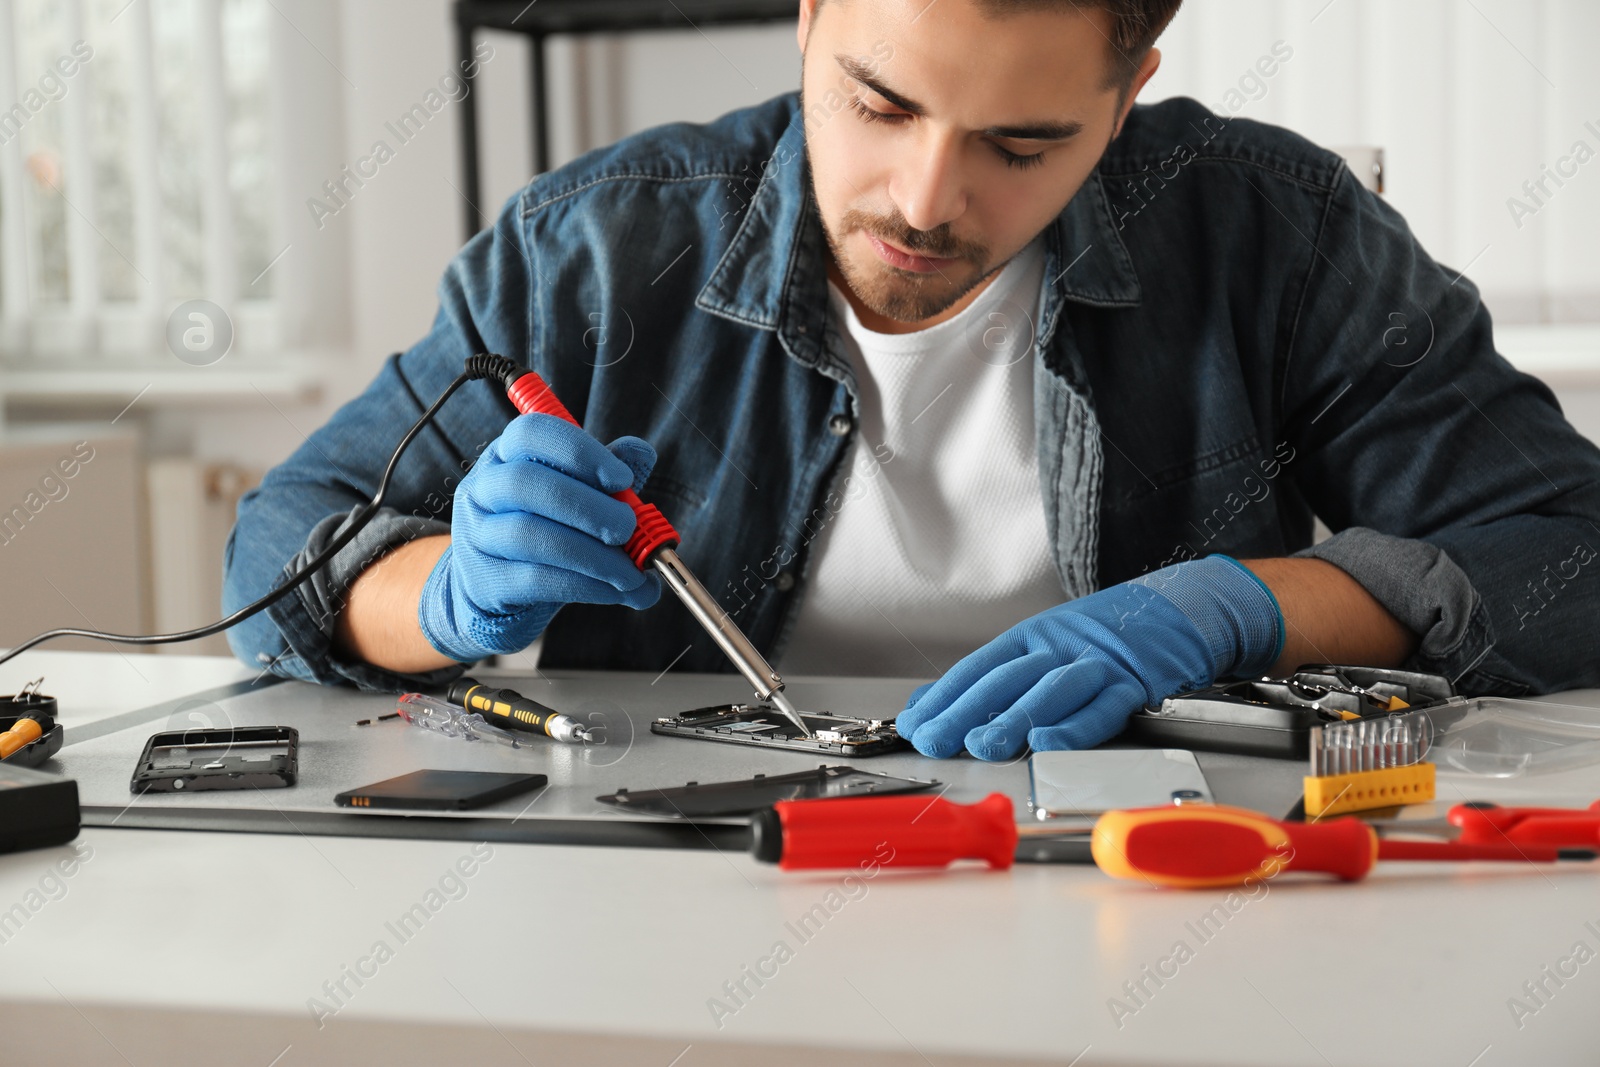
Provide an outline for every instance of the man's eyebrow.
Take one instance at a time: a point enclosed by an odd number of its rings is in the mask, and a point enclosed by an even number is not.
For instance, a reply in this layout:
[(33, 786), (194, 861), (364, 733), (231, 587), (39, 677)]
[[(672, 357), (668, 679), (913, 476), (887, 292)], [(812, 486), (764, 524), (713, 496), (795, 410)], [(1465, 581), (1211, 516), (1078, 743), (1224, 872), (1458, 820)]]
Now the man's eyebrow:
[(890, 89), (872, 74), (872, 66), (841, 53), (835, 56), (837, 62), (850, 78), (865, 85), (897, 107), (913, 115), (921, 116), (926, 114), (926, 109), (921, 105), (911, 101)]
[(1083, 130), (1082, 122), (1049, 122), (1016, 126), (1002, 126), (985, 128), (982, 132), (989, 136), (1007, 139), (1025, 140), (1058, 141), (1069, 139)]
[[(1057, 141), (1069, 139), (1082, 131), (1083, 123), (1074, 121), (1066, 122), (1052, 121), (1019, 125), (993, 126), (980, 131), (988, 136), (1014, 140)], [(913, 115), (922, 116), (926, 114), (926, 108), (889, 88), (873, 74), (869, 65), (844, 54), (835, 54), (836, 61), (850, 78), (866, 86), (896, 107)]]

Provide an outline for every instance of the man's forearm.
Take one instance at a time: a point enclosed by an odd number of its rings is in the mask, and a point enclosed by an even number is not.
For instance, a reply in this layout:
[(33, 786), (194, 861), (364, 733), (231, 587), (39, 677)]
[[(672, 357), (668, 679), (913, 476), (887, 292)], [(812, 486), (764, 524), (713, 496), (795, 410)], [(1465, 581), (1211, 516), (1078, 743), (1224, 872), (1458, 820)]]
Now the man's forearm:
[(1278, 558), (1241, 561), (1274, 592), (1285, 620), (1285, 644), (1272, 673), (1282, 677), (1307, 662), (1389, 667), (1400, 666), (1415, 650), (1420, 638), (1396, 620), (1367, 590), (1340, 568), (1323, 560)]
[(341, 655), (401, 673), (421, 673), (448, 666), (456, 662), (435, 650), (423, 634), (418, 617), (418, 604), (423, 588), (443, 552), (451, 544), (451, 537), (447, 534), (417, 538), (393, 550), (362, 572), (350, 587), (337, 619), (333, 645)]

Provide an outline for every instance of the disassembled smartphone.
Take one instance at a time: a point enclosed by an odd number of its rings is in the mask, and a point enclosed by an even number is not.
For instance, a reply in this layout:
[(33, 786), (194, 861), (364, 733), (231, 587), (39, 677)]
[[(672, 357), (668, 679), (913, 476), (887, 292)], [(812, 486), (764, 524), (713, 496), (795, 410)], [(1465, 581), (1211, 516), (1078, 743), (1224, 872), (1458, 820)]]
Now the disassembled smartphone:
[(297, 780), (298, 731), (291, 727), (269, 726), (203, 729), (157, 733), (148, 739), (129, 786), (132, 793), (157, 792), (186, 792), (293, 786)]
[(695, 739), (852, 757), (874, 756), (899, 749), (903, 743), (892, 720), (869, 719), (802, 712), (801, 716), (813, 736), (803, 737), (779, 710), (766, 704), (729, 704), (701, 708), (675, 716), (657, 718), (651, 725), (652, 733)]
[(937, 788), (941, 782), (896, 777), (849, 767), (823, 765), (813, 770), (780, 775), (757, 775), (750, 779), (727, 782), (689, 782), (685, 786), (646, 790), (619, 789), (615, 793), (597, 797), (598, 801), (631, 811), (676, 818), (743, 816), (784, 801), (920, 792)]

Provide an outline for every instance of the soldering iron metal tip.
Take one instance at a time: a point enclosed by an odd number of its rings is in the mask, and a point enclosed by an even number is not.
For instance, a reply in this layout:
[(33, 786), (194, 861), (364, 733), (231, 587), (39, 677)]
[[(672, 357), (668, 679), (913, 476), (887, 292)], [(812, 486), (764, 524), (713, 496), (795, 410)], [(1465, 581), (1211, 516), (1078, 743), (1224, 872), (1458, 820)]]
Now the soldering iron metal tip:
[(812, 732), (805, 723), (801, 715), (784, 694), (781, 689), (774, 689), (768, 698), (801, 732), (803, 736), (808, 737), (812, 736)]

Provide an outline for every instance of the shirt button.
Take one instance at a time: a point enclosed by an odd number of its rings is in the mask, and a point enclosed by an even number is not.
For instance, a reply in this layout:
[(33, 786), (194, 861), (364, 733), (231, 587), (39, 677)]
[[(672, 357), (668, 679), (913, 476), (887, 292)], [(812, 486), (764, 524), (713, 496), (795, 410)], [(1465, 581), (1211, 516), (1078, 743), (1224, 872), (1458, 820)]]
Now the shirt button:
[(781, 592), (787, 592), (793, 589), (795, 583), (795, 579), (792, 573), (787, 571), (782, 571), (777, 576), (775, 582), (776, 588)]
[(836, 436), (845, 436), (852, 430), (853, 422), (849, 416), (842, 414), (836, 414), (830, 418), (828, 425), (829, 431)]
[(808, 330), (807, 326), (804, 324), (799, 324), (796, 328), (796, 333), (803, 335), (807, 334)]

